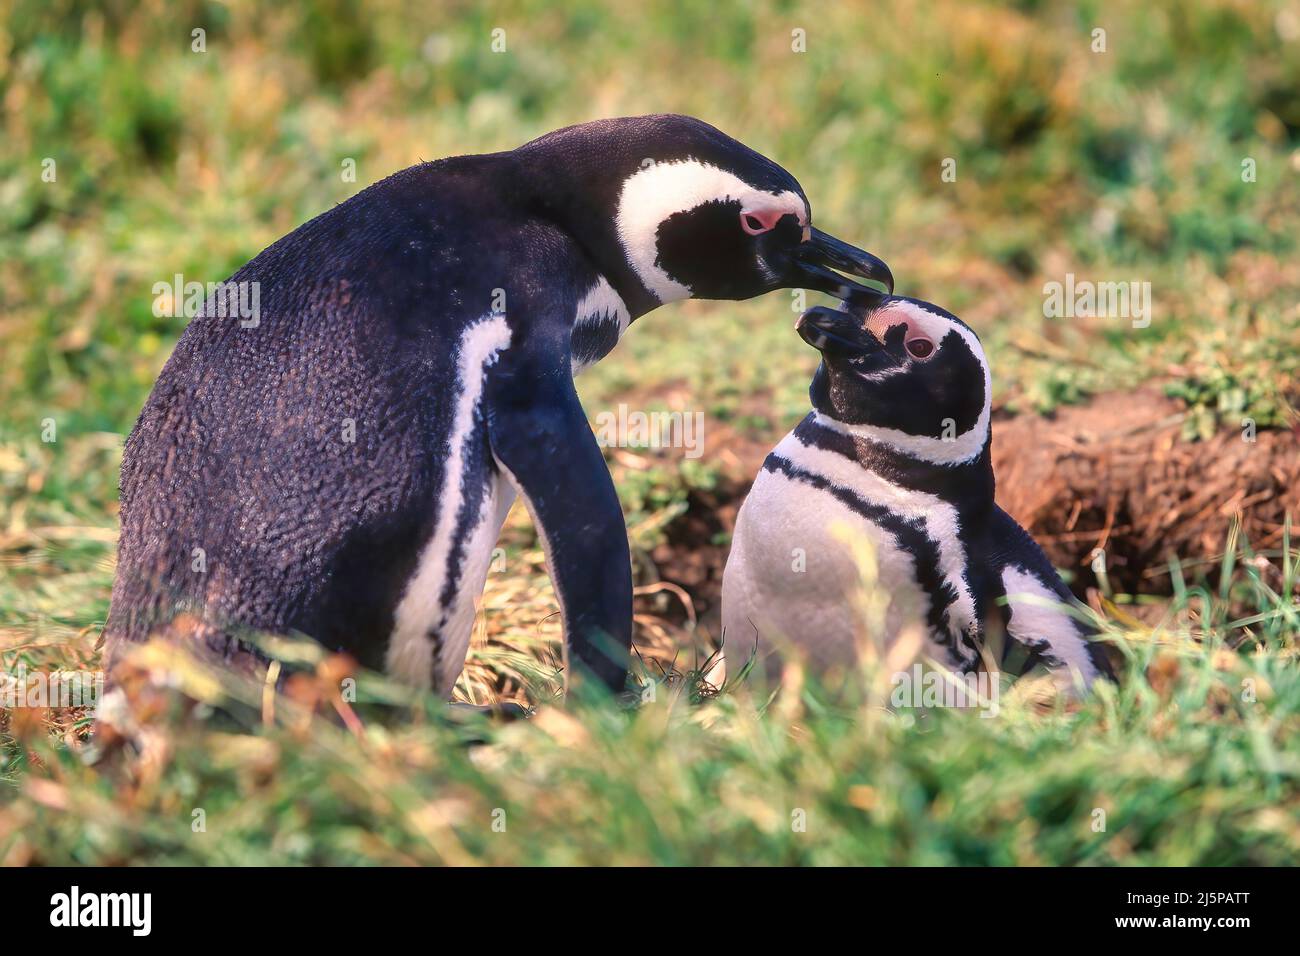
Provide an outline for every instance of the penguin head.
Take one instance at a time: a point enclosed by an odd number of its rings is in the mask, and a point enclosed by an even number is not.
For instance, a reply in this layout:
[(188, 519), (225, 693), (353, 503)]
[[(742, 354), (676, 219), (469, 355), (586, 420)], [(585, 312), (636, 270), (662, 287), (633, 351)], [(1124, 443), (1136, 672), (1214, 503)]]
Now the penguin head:
[(990, 435), (991, 377), (988, 363), (976, 334), (958, 318), (929, 302), (888, 295), (866, 308), (852, 307), (847, 311), (818, 307), (802, 314), (795, 327), (803, 339), (823, 354), (809, 394), (820, 416), (827, 423), (931, 464), (956, 465), (978, 457), (986, 448)]
[[(812, 227), (809, 202), (796, 179), (778, 164), (698, 119), (673, 114), (596, 121), (550, 134), (522, 148), (526, 151), (544, 149), (561, 159), (574, 190), (565, 194), (569, 229), (619, 288), (623, 278), (648, 293), (648, 307), (686, 297), (741, 300), (780, 288), (812, 288), (843, 298), (853, 295), (869, 297), (881, 295), (840, 272), (878, 282), (892, 290), (893, 278), (884, 261)], [(619, 251), (613, 265), (600, 252), (609, 246)], [(583, 208), (596, 214), (582, 219)]]

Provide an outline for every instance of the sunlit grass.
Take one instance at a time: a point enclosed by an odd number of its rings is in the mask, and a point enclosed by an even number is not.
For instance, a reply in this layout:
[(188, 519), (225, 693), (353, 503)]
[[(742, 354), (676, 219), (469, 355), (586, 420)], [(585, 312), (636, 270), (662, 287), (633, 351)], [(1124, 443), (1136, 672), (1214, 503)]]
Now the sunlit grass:
[[(359, 674), (355, 704), (340, 701), (337, 666), (310, 645), (292, 645), (302, 674), (268, 711), (263, 686), (177, 658), (162, 645), (148, 645), (139, 656), (142, 672), (166, 670), (200, 709), (168, 697), (143, 704), (172, 715), (132, 773), (99, 774), (28, 719), (6, 749), (11, 793), (0, 807), (0, 857), (9, 862), (328, 863), (513, 863), (1280, 864), (1300, 850), (1300, 671), (1296, 667), (1295, 552), (1264, 562), (1243, 547), (1228, 583), (1215, 592), (1184, 586), (1158, 628), (1110, 621), (1105, 631), (1127, 660), (1119, 686), (1103, 684), (1083, 703), (1060, 699), (1031, 681), (1003, 688), (995, 718), (955, 709), (893, 709), (871, 677), (832, 693), (790, 671), (775, 701), (728, 692), (696, 706), (681, 696), (681, 681), (661, 686), (633, 710), (600, 700), (563, 709), (544, 702), (530, 720), (501, 725), (449, 715), (442, 703), (391, 685), (377, 675)], [(207, 831), (193, 831), (199, 809)]]
[[(819, 224), (886, 257), (903, 291), (947, 305), (979, 331), (993, 365), (998, 408), (1043, 413), (1095, 393), (1154, 382), (1187, 407), (1185, 441), (1252, 420), (1261, 428), (1293, 427), (1300, 344), (1300, 59), (1298, 15), (1286, 3), (926, 4), (697, 3), (581, 4), (315, 0), (285, 8), (242, 1), (146, 7), (17, 0), (0, 20), (0, 659), (5, 668), (94, 668), (114, 570), (120, 445), (185, 322), (152, 314), (154, 282), (220, 280), (284, 233), (376, 180), (425, 158), (508, 148), (555, 127), (600, 116), (676, 110), (701, 116), (785, 164), (807, 189)], [(691, 706), (690, 671), (711, 635), (671, 623), (689, 615), (676, 594), (644, 588), (667, 612), (637, 619), (647, 675), (677, 675), (636, 712), (591, 703), (561, 710), (557, 607), (523, 511), (511, 518), (459, 696), (476, 704), (502, 698), (540, 703), (534, 719), (505, 726), (451, 723), (439, 701), (405, 698), (376, 675), (359, 674), (359, 702), (348, 720), (319, 673), (267, 712), (263, 687), (208, 682), (224, 718), (176, 711), (152, 759), (123, 777), (88, 770), (72, 741), (86, 715), (1, 714), (0, 862), (93, 863), (1287, 863), (1299, 850), (1295, 561), (1291, 543), (1256, 554), (1234, 537), (1217, 553), (1180, 554), (1155, 596), (1106, 595), (1106, 632), (1129, 661), (1123, 681), (1078, 705), (1045, 707), (1027, 687), (1007, 689), (997, 720), (960, 712), (890, 713), (878, 701), (799, 683), (759, 715), (744, 693)], [(682, 303), (646, 317), (579, 387), (592, 416), (620, 402), (706, 412), (710, 432), (770, 444), (803, 414), (815, 356), (790, 330), (800, 304), (783, 292), (746, 303)], [(701, 461), (611, 455), (639, 566), (728, 464), (707, 440)], [(1151, 281), (1155, 308), (1147, 330), (1120, 319), (1045, 319), (1042, 286), (1070, 272), (1084, 279)], [(490, 51), (493, 29), (507, 30), (508, 53)], [(792, 30), (805, 31), (807, 53), (792, 51)], [(1096, 28), (1107, 30), (1107, 52), (1092, 51)]]

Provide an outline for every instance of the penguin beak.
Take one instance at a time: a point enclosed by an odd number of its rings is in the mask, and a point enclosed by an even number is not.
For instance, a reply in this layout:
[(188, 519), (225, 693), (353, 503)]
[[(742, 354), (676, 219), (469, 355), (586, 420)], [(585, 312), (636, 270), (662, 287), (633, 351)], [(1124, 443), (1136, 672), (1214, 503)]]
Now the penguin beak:
[(882, 348), (883, 344), (865, 327), (862, 318), (844, 311), (823, 307), (817, 307), (804, 312), (797, 321), (796, 330), (803, 340), (826, 355), (834, 357), (848, 357), (859, 356)]
[(816, 228), (809, 228), (809, 238), (801, 243), (796, 254), (792, 286), (816, 289), (852, 304), (874, 305), (884, 293), (878, 290), (854, 281), (840, 273), (845, 273), (879, 283), (885, 287), (886, 292), (892, 293), (894, 285), (892, 273), (884, 261), (867, 252), (840, 240)]

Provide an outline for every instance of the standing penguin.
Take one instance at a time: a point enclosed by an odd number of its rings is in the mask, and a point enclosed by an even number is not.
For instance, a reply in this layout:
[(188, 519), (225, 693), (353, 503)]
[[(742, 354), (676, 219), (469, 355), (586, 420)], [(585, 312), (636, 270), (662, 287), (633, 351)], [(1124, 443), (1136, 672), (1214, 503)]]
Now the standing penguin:
[(739, 514), (723, 581), (722, 609), (726, 655), (734, 673), (755, 651), (764, 670), (774, 673), (781, 641), (798, 646), (820, 668), (851, 664), (862, 633), (859, 569), (842, 534), (862, 536), (874, 546), (880, 587), (889, 597), (884, 638), (889, 641), (911, 622), (921, 623), (930, 657), (966, 673), (978, 667), (990, 620), (1007, 637), (999, 667), (1021, 672), (1041, 663), (1066, 683), (1078, 678), (1085, 686), (1110, 670), (1099, 645), (1089, 642), (1090, 630), (1064, 608), (1075, 601), (1035, 541), (994, 502), (990, 417), (991, 379), (988, 363), (975, 333), (953, 315), (927, 302), (894, 296), (874, 298), (865, 315), (819, 307), (801, 315), (796, 330), (824, 356), (809, 390), (814, 409), (769, 455)]
[(448, 694), (464, 665), (475, 611), (500, 527), (516, 492), (525, 499), (539, 532), (562, 611), (570, 669), (620, 691), (625, 681), (631, 630), (631, 572), (625, 527), (615, 489), (574, 388), (572, 376), (610, 351), (633, 320), (664, 303), (683, 298), (745, 299), (781, 287), (806, 287), (839, 295), (870, 291), (828, 267), (893, 286), (881, 260), (811, 228), (809, 204), (796, 180), (778, 165), (697, 119), (660, 115), (593, 122), (554, 132), (509, 152), (453, 158), (412, 167), (381, 181), (272, 244), (227, 281), (256, 288), (260, 311), (252, 322), (229, 318), (210, 301), (179, 338), (126, 444), (121, 475), (121, 540), (106, 641), (109, 668), (128, 643), (141, 641), (185, 610), (186, 635), (232, 662), (257, 663), (241, 633), (300, 631), (404, 680)]

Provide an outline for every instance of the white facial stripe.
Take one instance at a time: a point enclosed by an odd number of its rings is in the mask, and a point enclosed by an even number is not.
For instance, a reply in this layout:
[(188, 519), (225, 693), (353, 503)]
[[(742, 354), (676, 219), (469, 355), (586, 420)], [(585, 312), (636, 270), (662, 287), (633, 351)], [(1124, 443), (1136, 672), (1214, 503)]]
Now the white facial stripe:
[(979, 340), (964, 326), (912, 302), (894, 301), (870, 313), (865, 324), (882, 339), (891, 326), (905, 323), (931, 340), (938, 349), (950, 331), (956, 331), (965, 341), (984, 369), (985, 375), (989, 374), (988, 362)]
[(624, 182), (619, 202), (616, 221), (619, 236), (629, 263), (643, 283), (662, 303), (690, 297), (690, 288), (675, 280), (657, 265), (657, 234), (660, 224), (675, 213), (686, 211), (709, 201), (739, 201), (742, 209), (779, 209), (795, 215), (802, 226), (808, 223), (808, 210), (804, 201), (796, 192), (788, 190), (778, 194), (756, 189), (729, 172), (712, 165), (693, 160), (654, 163), (639, 170)]
[(1086, 642), (1072, 618), (1061, 606), (1062, 598), (1047, 587), (1034, 575), (1019, 567), (1009, 566), (1003, 570), (1002, 581), (1010, 609), (1008, 632), (1015, 639), (1031, 647), (1046, 645), (1051, 654), (1061, 660), (1069, 669), (1078, 671), (1087, 686), (1099, 675), (1088, 651)]
[[(464, 446), (474, 424), (475, 412), (481, 398), (486, 371), (510, 344), (512, 334), (504, 316), (491, 315), (468, 327), (462, 334), (457, 354), (459, 391), (445, 458), (446, 468), (439, 499), (439, 510), (434, 534), (420, 555), (417, 568), (395, 612), (395, 624), (386, 653), (387, 673), (420, 687), (428, 687), (433, 677), (435, 638), (448, 637), (446, 652), (454, 652), (463, 643), (466, 647), (473, 620), (472, 599), (467, 620), (463, 608), (444, 608), (440, 598), (449, 573), (454, 533), (463, 498)], [(471, 542), (477, 547), (481, 542), (484, 513), (492, 507), (486, 500)], [(449, 611), (456, 611), (454, 625), (465, 630), (463, 642), (460, 634), (452, 634), (451, 622), (443, 623)], [(468, 575), (462, 575), (462, 591), (471, 590)], [(479, 568), (465, 569), (477, 575)], [(464, 560), (471, 556), (468, 548)]]
[[(602, 275), (591, 290), (587, 292), (577, 305), (573, 324), (575, 328), (580, 324), (616, 321), (618, 325), (618, 338), (621, 339), (631, 322), (630, 313), (622, 299)], [(571, 373), (576, 376), (586, 369), (591, 363), (579, 364), (575, 359), (571, 365)]]
[[(941, 572), (958, 597), (949, 611), (952, 623), (960, 630), (973, 635), (977, 625), (973, 598), (965, 579), (966, 554), (959, 537), (959, 519), (955, 508), (938, 496), (898, 486), (844, 456), (805, 444), (792, 431), (775, 447), (774, 453), (873, 504), (879, 505), (905, 518), (921, 522), (927, 535), (939, 550)], [(958, 653), (965, 655), (970, 650), (958, 642)]]
[(968, 328), (910, 302), (892, 302), (871, 314), (867, 323), (874, 328), (879, 326), (882, 335), (890, 325), (906, 321), (920, 330), (934, 343), (936, 357), (948, 332), (957, 332), (980, 363), (984, 379), (984, 399), (980, 414), (973, 427), (950, 440), (937, 437), (912, 435), (900, 430), (866, 424), (851, 424), (838, 421), (819, 411), (816, 419), (828, 428), (883, 445), (922, 461), (934, 464), (957, 465), (977, 457), (982, 451), (988, 436), (991, 414), (991, 375), (989, 365), (979, 340)]

